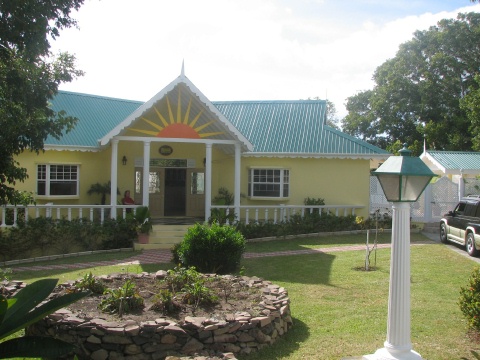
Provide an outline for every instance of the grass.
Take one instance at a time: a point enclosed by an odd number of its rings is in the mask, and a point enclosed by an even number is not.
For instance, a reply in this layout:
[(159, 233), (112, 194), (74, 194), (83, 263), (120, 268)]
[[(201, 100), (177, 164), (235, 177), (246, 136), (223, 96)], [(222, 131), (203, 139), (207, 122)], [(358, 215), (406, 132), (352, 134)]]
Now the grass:
[(23, 263), (7, 266), (10, 268), (35, 266), (50, 265), (57, 265), (84, 262), (95, 262), (99, 261), (120, 260), (132, 257), (139, 254), (139, 252), (131, 251), (111, 251), (88, 255), (82, 255), (82, 253), (78, 253), (78, 256), (67, 256), (60, 258), (52, 260), (41, 260), (34, 261), (34, 259), (30, 262)]
[[(294, 327), (272, 347), (248, 356), (240, 356), (240, 360), (289, 359), (339, 359), (373, 353), (384, 345), (386, 330), (390, 249), (378, 249), (376, 271), (367, 272), (355, 270), (364, 264), (365, 251), (324, 252), (316, 254), (245, 259), (241, 262), (248, 276), (259, 276), (287, 288), (290, 297)], [(467, 285), (467, 280), (476, 264), (470, 259), (456, 253), (439, 243), (411, 247), (411, 313), (412, 317), (411, 336), (414, 350), (418, 351), (425, 359), (436, 360), (449, 359), (479, 359), (479, 344), (467, 336), (466, 322), (457, 305), (460, 287)], [(309, 238), (275, 242), (248, 244), (248, 252), (272, 251), (283, 245), (282, 250), (294, 250), (309, 247), (323, 247), (336, 245), (340, 242), (345, 245), (364, 244), (366, 235), (342, 236), (326, 238)], [(114, 272), (151, 272), (172, 267), (172, 264), (145, 265), (96, 267), (68, 272), (62, 271), (39, 273), (17, 272), (13, 278), (28, 281), (43, 277), (57, 277), (63, 279), (76, 279), (91, 271), (96, 275)], [(419, 234), (412, 234), (412, 243), (427, 239)], [(382, 241), (390, 241), (388, 233)]]
[[(366, 234), (355, 234), (357, 235), (339, 233), (341, 234), (336, 235), (315, 237), (297, 237), (299, 238), (285, 240), (281, 239), (269, 241), (251, 242), (247, 242), (246, 252), (263, 253), (263, 252), (282, 251), (296, 250), (313, 249), (342, 246), (359, 245), (365, 245), (366, 241)], [(387, 244), (391, 242), (391, 232), (379, 232), (377, 238), (377, 244)], [(421, 233), (411, 233), (411, 242), (413, 243), (427, 240)], [(370, 232), (369, 239), (369, 245), (372, 246), (374, 242), (375, 236), (375, 232)]]

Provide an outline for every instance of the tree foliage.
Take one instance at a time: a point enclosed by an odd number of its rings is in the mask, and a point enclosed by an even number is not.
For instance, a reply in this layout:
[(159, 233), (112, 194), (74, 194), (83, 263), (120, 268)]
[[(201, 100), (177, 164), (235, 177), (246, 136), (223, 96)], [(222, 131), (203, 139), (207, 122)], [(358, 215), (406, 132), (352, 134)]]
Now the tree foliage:
[(59, 36), (61, 29), (76, 26), (76, 21), (70, 17), (71, 11), (79, 9), (85, 0), (51, 0), (47, 1), (27, 0), (20, 1), (8, 0), (0, 0), (0, 73), (0, 153), (0, 204), (10, 202), (14, 196), (14, 188), (16, 181), (24, 181), (28, 175), (26, 170), (14, 158), (25, 150), (33, 151), (38, 153), (43, 150), (45, 140), (49, 135), (58, 138), (66, 131), (72, 130), (76, 120), (62, 112), (54, 112), (49, 106), (49, 102), (57, 92), (60, 84), (82, 75), (81, 71), (75, 69), (75, 57), (67, 53), (52, 54), (50, 50), (50, 41)]
[(469, 150), (476, 148), (471, 133), (473, 124), (465, 108), (460, 105), (471, 91), (480, 87), (474, 79), (480, 67), (480, 14), (476, 13), (458, 14), (457, 19), (443, 19), (426, 31), (415, 31), (413, 39), (401, 45), (395, 57), (385, 62), (377, 68), (373, 76), (375, 84), (373, 89), (361, 92), (347, 99), (348, 114), (342, 121), (344, 131), (388, 150), (395, 142), (408, 143), (415, 152), (420, 153), (425, 138), (429, 148), (452, 150)]

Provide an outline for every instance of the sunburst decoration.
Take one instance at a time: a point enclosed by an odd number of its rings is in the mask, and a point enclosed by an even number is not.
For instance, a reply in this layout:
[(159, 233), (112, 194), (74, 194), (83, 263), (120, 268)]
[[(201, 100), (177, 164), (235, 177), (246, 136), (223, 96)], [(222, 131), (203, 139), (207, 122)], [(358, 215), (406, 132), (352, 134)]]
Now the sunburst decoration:
[(190, 115), (192, 102), (192, 98), (190, 98), (188, 105), (182, 120), (181, 93), (179, 93), (177, 109), (175, 117), (168, 96), (166, 97), (168, 112), (168, 121), (163, 115), (154, 105), (153, 108), (158, 118), (159, 122), (153, 121), (141, 116), (141, 120), (151, 126), (152, 130), (147, 130), (131, 128), (129, 130), (152, 136), (164, 138), (181, 138), (200, 139), (222, 134), (225, 132), (201, 132), (216, 121), (214, 120), (210, 121), (202, 125), (196, 126), (196, 124), (203, 112), (202, 110), (192, 119), (190, 121)]

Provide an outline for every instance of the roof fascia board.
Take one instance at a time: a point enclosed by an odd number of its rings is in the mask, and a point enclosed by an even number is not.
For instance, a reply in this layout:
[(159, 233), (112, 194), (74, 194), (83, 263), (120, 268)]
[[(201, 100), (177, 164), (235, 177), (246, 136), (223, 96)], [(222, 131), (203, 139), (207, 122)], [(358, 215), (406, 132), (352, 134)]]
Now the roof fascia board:
[(122, 130), (130, 125), (134, 121), (138, 118), (147, 110), (153, 106), (156, 102), (162, 98), (176, 86), (179, 82), (180, 76), (169, 84), (149, 100), (139, 107), (131, 114), (125, 119), (115, 127), (107, 134), (99, 140), (99, 146), (106, 146), (114, 136), (118, 135)]
[(393, 154), (347, 154), (335, 153), (329, 154), (307, 153), (282, 153), (268, 152), (258, 153), (252, 152), (250, 153), (243, 153), (242, 156), (245, 157), (257, 157), (296, 158), (313, 158), (350, 159), (370, 159), (385, 160)]
[(438, 170), (445, 174), (449, 174), (449, 171), (440, 163), (426, 151), (420, 155), (420, 158), (423, 162), (425, 158), (426, 159), (430, 162), (435, 166), (436, 166)]

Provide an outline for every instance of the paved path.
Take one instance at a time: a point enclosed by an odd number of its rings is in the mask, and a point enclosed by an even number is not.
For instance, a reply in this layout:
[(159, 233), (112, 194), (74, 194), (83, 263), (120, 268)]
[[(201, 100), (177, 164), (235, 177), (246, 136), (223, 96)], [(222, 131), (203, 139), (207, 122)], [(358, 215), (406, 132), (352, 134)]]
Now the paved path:
[[(28, 271), (51, 270), (59, 270), (80, 269), (98, 266), (121, 265), (147, 264), (166, 263), (171, 262), (172, 255), (170, 250), (144, 250), (143, 252), (126, 259), (92, 262), (83, 262), (54, 265), (35, 265), (31, 264), (24, 266), (14, 268), (15, 272)], [(277, 256), (285, 256), (311, 254), (326, 253), (344, 251), (351, 251), (360, 250), (365, 251), (365, 245), (348, 246), (326, 247), (322, 248), (273, 252), (253, 253), (245, 253), (243, 257), (247, 259)], [(391, 244), (379, 244), (376, 246), (380, 249), (385, 248), (389, 248)], [(413, 245), (423, 245), (432, 243), (430, 240), (423, 242), (417, 242)], [(73, 262), (75, 258), (71, 258)]]

